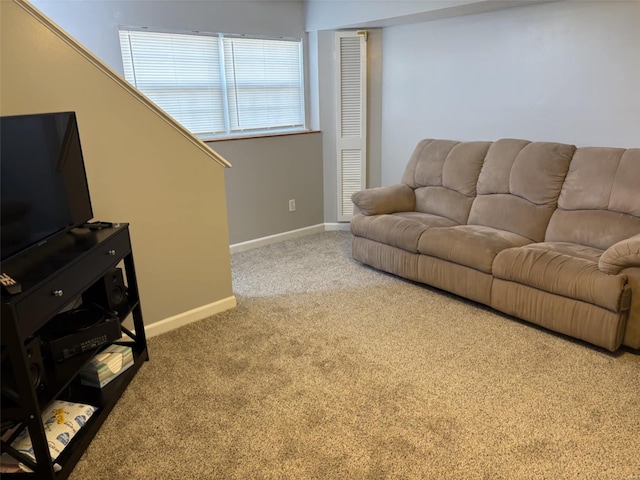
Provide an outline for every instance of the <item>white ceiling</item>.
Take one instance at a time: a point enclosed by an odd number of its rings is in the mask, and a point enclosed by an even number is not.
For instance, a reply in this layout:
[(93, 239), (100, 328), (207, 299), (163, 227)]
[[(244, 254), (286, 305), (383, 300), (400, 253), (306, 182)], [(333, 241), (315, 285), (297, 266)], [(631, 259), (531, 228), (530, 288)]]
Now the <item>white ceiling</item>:
[(305, 0), (305, 27), (306, 31), (329, 30), (348, 28), (376, 28), (429, 21), (444, 18), (473, 14), (540, 3), (545, 3), (559, 0)]

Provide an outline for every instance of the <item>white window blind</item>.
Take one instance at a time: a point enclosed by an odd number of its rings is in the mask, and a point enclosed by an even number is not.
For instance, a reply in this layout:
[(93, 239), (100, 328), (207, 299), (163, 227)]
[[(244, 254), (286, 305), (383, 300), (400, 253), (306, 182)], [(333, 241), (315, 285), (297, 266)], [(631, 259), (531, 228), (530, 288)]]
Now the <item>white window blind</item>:
[(303, 127), (304, 121), (300, 42), (243, 38), (223, 38), (230, 127), (233, 131), (240, 130), (267, 129), (293, 127)]
[(301, 39), (265, 39), (240, 36), (169, 33), (120, 29), (120, 39), (125, 78), (193, 133), (205, 137), (223, 136), (246, 133), (251, 134), (304, 129), (304, 106)]

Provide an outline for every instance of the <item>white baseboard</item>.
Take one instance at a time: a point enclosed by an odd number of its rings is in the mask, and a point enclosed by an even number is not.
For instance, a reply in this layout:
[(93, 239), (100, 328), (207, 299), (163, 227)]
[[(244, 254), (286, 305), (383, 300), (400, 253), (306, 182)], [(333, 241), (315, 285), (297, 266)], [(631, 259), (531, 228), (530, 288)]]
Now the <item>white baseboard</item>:
[(255, 239), (230, 245), (230, 253), (232, 254), (275, 243), (282, 241), (299, 237), (324, 231), (350, 231), (350, 223), (325, 223), (281, 233)]
[(144, 327), (146, 335), (149, 338), (162, 334), (180, 327), (236, 307), (237, 302), (235, 296), (231, 296), (220, 300), (191, 310), (159, 321)]
[[(145, 327), (146, 336), (149, 338), (159, 335), (196, 321), (204, 319), (216, 314), (236, 307), (236, 299), (234, 295), (226, 298), (159, 321), (151, 324)], [(248, 241), (230, 245), (230, 250), (231, 254), (240, 252), (294, 238), (325, 231), (350, 231), (350, 223), (325, 223), (281, 233)]]
[(350, 231), (350, 223), (346, 222), (348, 223), (326, 223), (324, 224), (326, 232), (327, 231)]
[(230, 252), (232, 254), (275, 243), (311, 234), (325, 231), (325, 227), (324, 224), (319, 224), (308, 227), (281, 233), (243, 242), (230, 245)]

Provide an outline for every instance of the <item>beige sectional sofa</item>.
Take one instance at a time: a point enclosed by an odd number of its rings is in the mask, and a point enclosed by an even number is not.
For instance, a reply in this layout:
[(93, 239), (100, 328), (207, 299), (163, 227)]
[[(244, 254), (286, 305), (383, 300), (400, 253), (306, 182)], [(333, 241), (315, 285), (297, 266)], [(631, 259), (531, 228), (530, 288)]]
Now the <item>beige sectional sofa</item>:
[(353, 258), (378, 269), (448, 291), (525, 320), (613, 351), (625, 345), (634, 349), (640, 349), (640, 149), (577, 147), (566, 144), (507, 139), (490, 142), (460, 142), (447, 140), (427, 139), (418, 143), (407, 165), (400, 184), (364, 190), (353, 195), (355, 210), (351, 225)]

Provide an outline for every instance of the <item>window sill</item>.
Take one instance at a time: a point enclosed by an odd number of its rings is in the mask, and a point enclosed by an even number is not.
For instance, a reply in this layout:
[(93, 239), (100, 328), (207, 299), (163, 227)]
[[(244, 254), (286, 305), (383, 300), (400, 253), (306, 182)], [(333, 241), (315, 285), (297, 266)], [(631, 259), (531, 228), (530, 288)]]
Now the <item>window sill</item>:
[(239, 140), (244, 140), (262, 138), (266, 138), (287, 136), (302, 135), (318, 133), (321, 131), (317, 130), (298, 130), (298, 131), (271, 133), (260, 134), (246, 135), (230, 136), (226, 137), (206, 138), (206, 137), (200, 139), (206, 143), (213, 143), (230, 141)]

